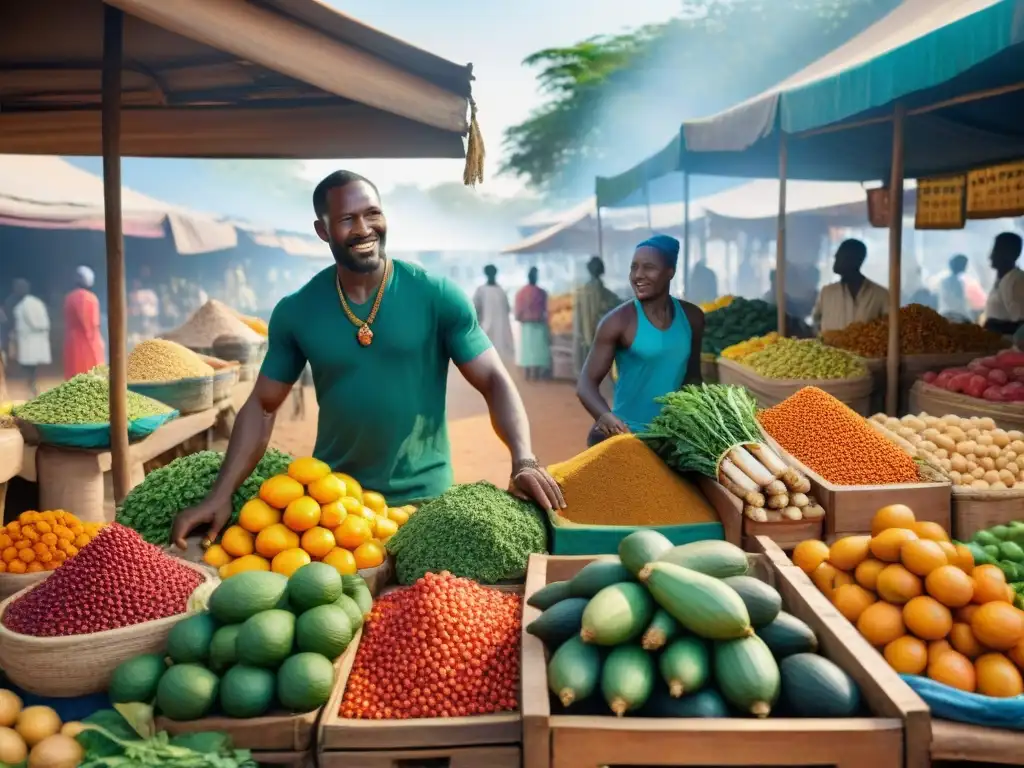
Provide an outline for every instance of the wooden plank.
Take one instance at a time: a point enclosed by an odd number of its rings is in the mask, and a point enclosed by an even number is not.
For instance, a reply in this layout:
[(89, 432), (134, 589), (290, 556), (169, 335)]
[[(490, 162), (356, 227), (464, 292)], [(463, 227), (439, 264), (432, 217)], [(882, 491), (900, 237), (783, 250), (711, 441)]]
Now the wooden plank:
[[(430, 765), (442, 761), (447, 761), (447, 768), (521, 768), (521, 750), (515, 746), (499, 746), (495, 747), (484, 747), (396, 751), (390, 750), (333, 752), (321, 753), (317, 761), (320, 768), (411, 768), (422, 765)], [(530, 768), (534, 768), (532, 764), (524, 763)]]
[[(547, 681), (547, 663), (544, 645), (539, 638), (526, 632), (526, 626), (542, 614), (540, 609), (527, 605), (524, 598), (521, 641), (521, 686), (520, 703), (522, 718), (524, 765), (534, 768), (549, 768), (551, 757), (551, 734), (548, 722), (551, 715)], [(525, 596), (532, 595), (548, 583), (548, 558), (542, 555), (532, 554), (529, 559), (525, 588)]]
[(935, 760), (977, 763), (990, 763), (1014, 765), (1020, 765), (1024, 759), (1024, 732), (995, 729), (936, 719), (932, 723), (931, 757)]

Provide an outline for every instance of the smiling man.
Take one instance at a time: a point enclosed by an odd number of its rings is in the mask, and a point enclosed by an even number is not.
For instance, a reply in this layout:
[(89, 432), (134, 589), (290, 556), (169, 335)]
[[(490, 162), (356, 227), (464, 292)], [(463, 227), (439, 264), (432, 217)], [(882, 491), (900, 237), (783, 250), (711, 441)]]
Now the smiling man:
[(172, 535), (180, 547), (194, 527), (209, 523), (211, 540), (229, 522), (232, 494), (251, 473), (268, 446), (276, 413), (309, 362), (320, 409), (314, 456), (355, 477), (366, 487), (383, 493), (390, 503), (401, 504), (433, 498), (444, 492), (453, 481), (446, 417), (447, 378), (451, 361), (486, 400), (497, 436), (510, 448), (512, 471), (510, 488), (549, 510), (565, 506), (557, 484), (533, 457), (527, 416), (513, 381), (479, 325), (471, 302), (454, 284), (386, 255), (387, 225), (377, 189), (367, 178), (341, 170), (320, 181), (313, 194), (316, 233), (329, 245), (336, 263), (279, 303), (270, 318), (268, 351), (252, 394), (238, 414), (223, 466), (207, 500), (178, 516)]
[[(630, 282), (636, 298), (607, 313), (601, 322), (578, 383), (577, 394), (583, 405), (596, 421), (588, 436), (588, 445), (592, 446), (613, 435), (642, 432), (661, 409), (655, 399), (689, 384), (701, 384), (700, 352), (704, 327), (704, 315), (698, 306), (672, 297), (669, 289), (677, 266), (679, 241), (666, 235), (656, 235), (637, 245), (630, 267)], [(618, 374), (612, 407), (598, 390), (614, 362)]]

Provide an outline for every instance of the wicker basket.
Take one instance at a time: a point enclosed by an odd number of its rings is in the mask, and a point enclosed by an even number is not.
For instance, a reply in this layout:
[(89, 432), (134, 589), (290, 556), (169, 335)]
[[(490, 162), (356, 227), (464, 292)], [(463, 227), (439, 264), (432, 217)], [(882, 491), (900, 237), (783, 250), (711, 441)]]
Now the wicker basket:
[(212, 408), (214, 401), (214, 375), (163, 382), (129, 382), (128, 389), (174, 408), (181, 414), (197, 413)]
[[(138, 625), (89, 634), (60, 637), (36, 637), (12, 632), (2, 625), (3, 615), (11, 604), (34, 587), (27, 587), (0, 603), (0, 667), (12, 683), (33, 694), (48, 697), (74, 697), (104, 692), (116, 667), (125, 660), (140, 654), (163, 652), (170, 629), (189, 614), (185, 613)], [(182, 564), (198, 572), (209, 582), (214, 577), (203, 568), (182, 560)]]
[(4, 573), (0, 574), (0, 600), (27, 589), (46, 579), (50, 575), (51, 571), (42, 571), (42, 572), (19, 574), (13, 573)]
[(719, 381), (723, 384), (744, 386), (753, 394), (759, 407), (768, 408), (779, 403), (806, 386), (815, 386), (829, 393), (863, 416), (869, 416), (870, 400), (873, 382), (869, 375), (846, 379), (818, 380), (769, 379), (761, 376), (752, 369), (736, 361), (720, 358), (718, 362)]
[(221, 336), (214, 340), (212, 349), (214, 356), (226, 361), (236, 361), (242, 363), (261, 363), (261, 353), (265, 346), (266, 342), (254, 343), (248, 342), (236, 336)]
[(240, 380), (241, 365), (235, 361), (226, 361), (209, 355), (199, 354), (200, 359), (214, 369), (213, 399), (214, 403), (218, 403), (231, 397), (235, 386)]
[(952, 414), (965, 418), (970, 417), (991, 417), (998, 427), (1005, 430), (1017, 430), (1024, 431), (1024, 403), (1004, 403), (987, 401), (964, 394), (946, 391), (920, 380), (913, 385), (910, 391), (910, 413), (926, 412), (938, 416)]

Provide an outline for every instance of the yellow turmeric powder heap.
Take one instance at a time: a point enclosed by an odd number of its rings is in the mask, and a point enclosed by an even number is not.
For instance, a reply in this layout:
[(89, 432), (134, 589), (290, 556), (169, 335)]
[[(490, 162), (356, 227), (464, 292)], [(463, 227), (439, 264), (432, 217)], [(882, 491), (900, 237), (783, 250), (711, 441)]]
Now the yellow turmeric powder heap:
[(639, 439), (631, 435), (619, 435), (599, 443), (573, 458), (547, 468), (562, 490), (568, 508), (558, 512), (562, 517), (577, 524), (596, 525), (651, 526), (711, 522), (718, 522), (719, 516), (697, 486), (674, 472), (649, 448)]

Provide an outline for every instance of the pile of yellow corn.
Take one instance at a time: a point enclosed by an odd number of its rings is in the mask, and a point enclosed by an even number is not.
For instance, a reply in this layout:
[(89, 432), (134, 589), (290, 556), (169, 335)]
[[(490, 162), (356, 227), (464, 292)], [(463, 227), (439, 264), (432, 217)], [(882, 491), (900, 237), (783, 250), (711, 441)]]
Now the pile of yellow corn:
[(728, 347), (723, 350), (721, 354), (722, 357), (730, 360), (739, 361), (751, 354), (758, 352), (775, 343), (782, 337), (776, 332), (772, 332), (764, 336), (755, 337)]
[(705, 314), (721, 309), (730, 305), (734, 299), (734, 296), (730, 295), (726, 295), (721, 297), (720, 297), (711, 302), (706, 302), (699, 305)]

